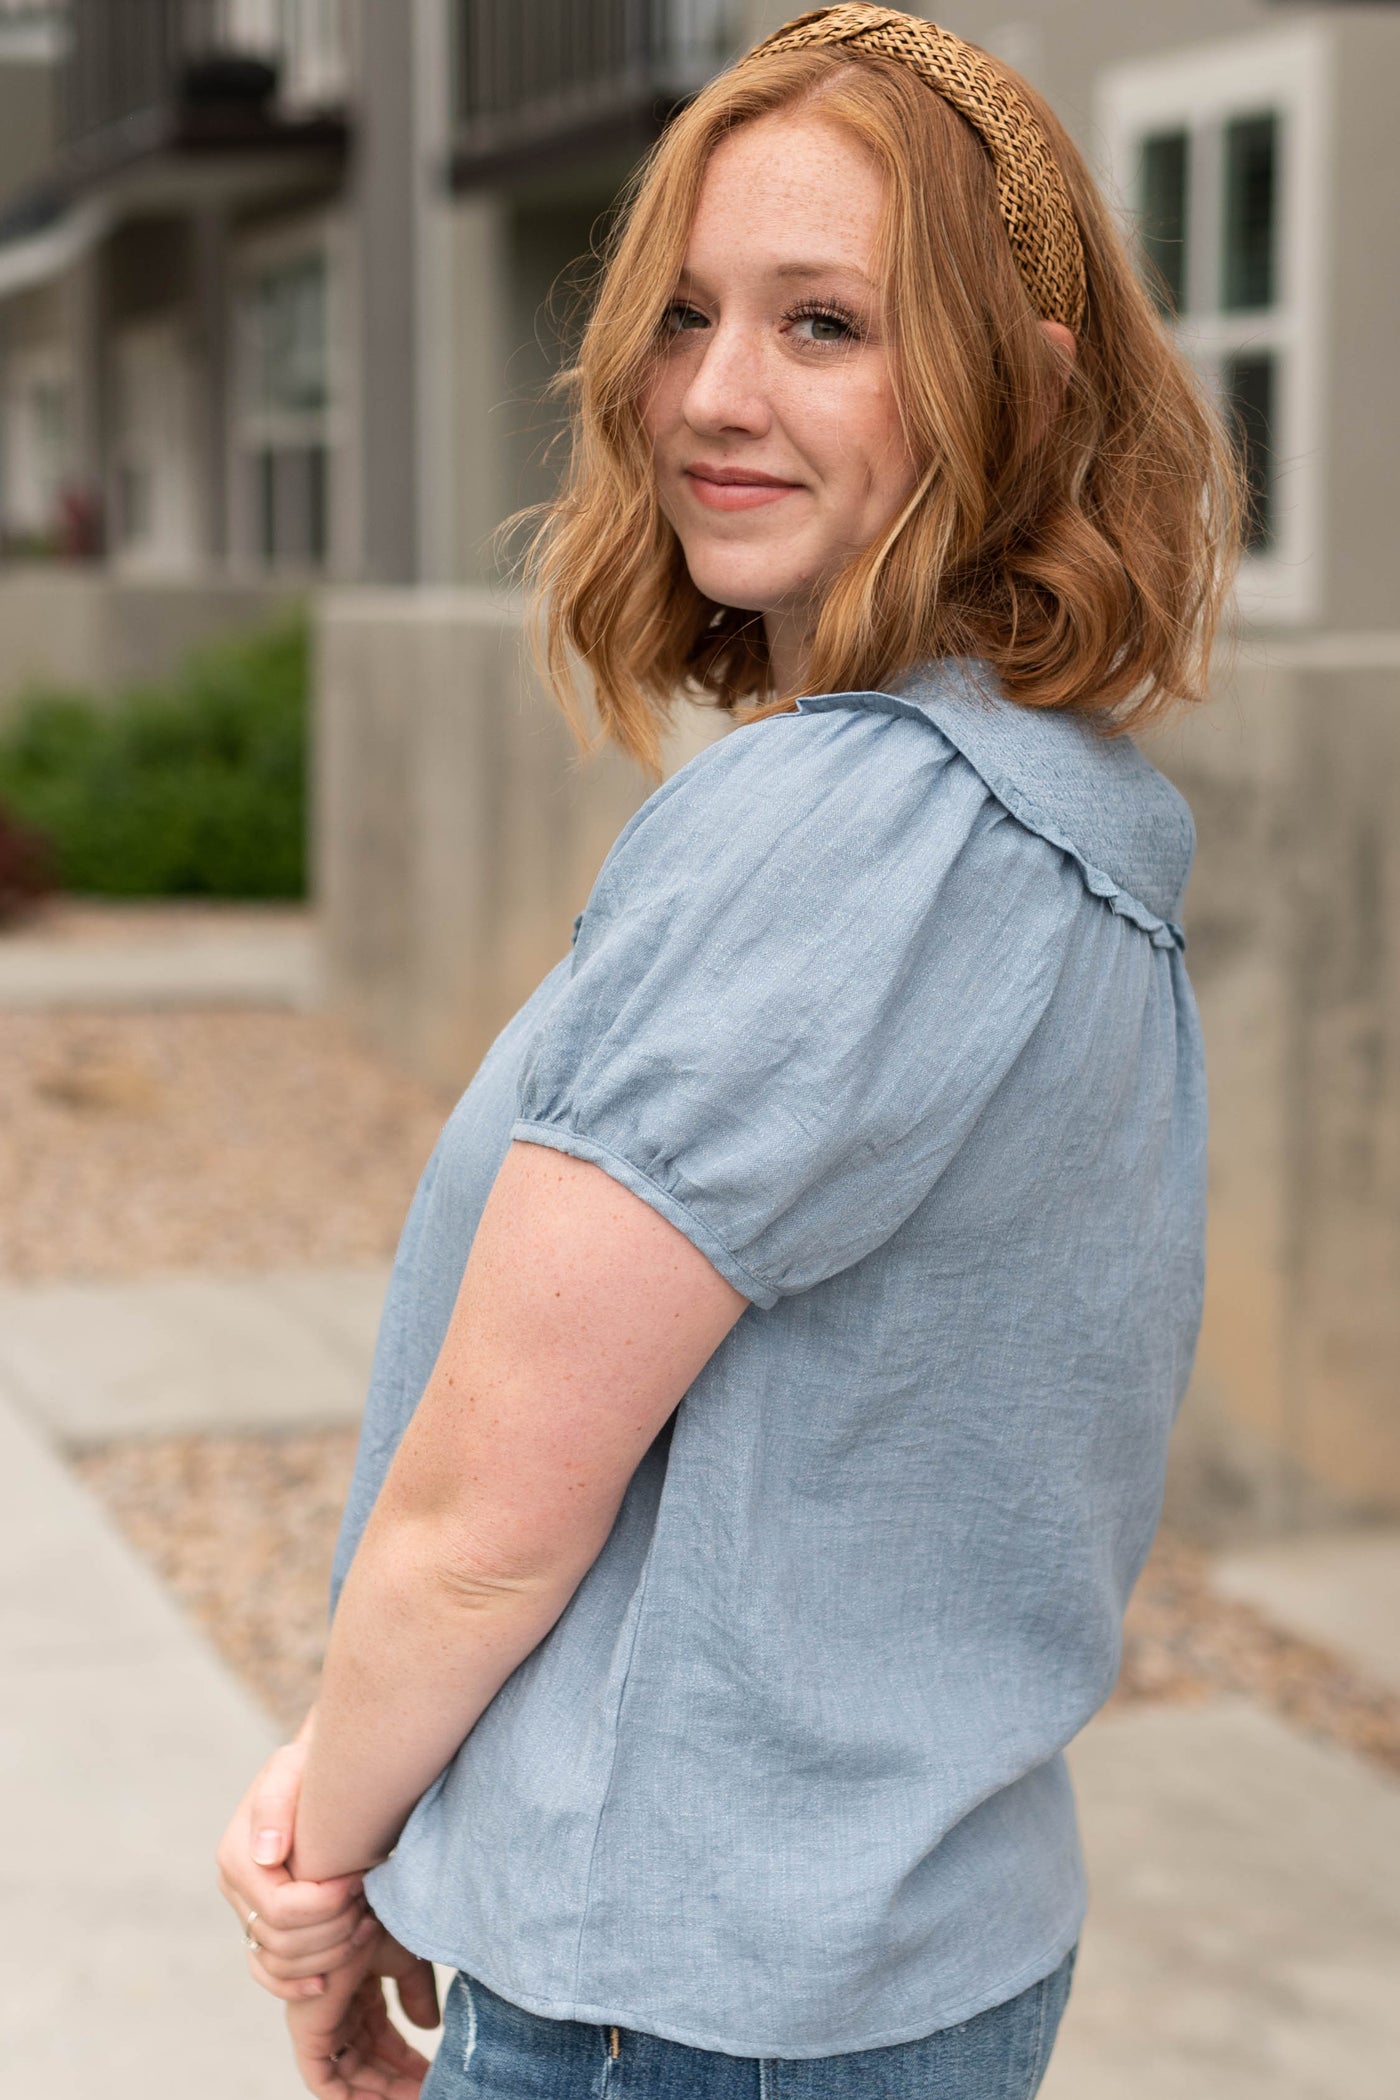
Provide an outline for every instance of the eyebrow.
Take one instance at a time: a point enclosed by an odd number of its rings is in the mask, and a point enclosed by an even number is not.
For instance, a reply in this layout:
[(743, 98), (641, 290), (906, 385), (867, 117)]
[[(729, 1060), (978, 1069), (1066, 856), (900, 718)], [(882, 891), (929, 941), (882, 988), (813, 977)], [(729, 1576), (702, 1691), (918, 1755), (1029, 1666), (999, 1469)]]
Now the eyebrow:
[[(867, 274), (852, 264), (828, 260), (824, 261), (796, 261), (781, 265), (769, 274), (781, 281), (808, 280), (836, 276), (852, 279), (874, 293), (880, 289)], [(703, 286), (703, 279), (683, 266), (677, 283), (692, 286)]]

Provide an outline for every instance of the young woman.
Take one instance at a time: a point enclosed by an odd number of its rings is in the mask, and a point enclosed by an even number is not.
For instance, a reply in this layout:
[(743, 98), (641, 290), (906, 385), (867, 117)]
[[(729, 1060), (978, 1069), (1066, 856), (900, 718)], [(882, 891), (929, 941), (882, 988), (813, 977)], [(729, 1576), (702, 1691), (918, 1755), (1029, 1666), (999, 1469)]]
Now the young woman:
[(612, 2094), (643, 2100), (1024, 2100), (1039, 2086), (1067, 1992), (1085, 1898), (1063, 1750), (1113, 1687), (1123, 1608), (1157, 1522), (1167, 1436), (1190, 1366), (1201, 1297), (1204, 1115), (1200, 1042), (1176, 924), (1192, 846), (1188, 812), (1123, 731), (1200, 691), (1234, 546), (1234, 467), (1067, 138), (1033, 90), (985, 55), (915, 18), (856, 4), (802, 18), (712, 84), (669, 130), (642, 177), (604, 275), (579, 362), (573, 468), (533, 556), (556, 687), (584, 666), (604, 730), (649, 765), (671, 696), (688, 686), (734, 714), (735, 729), (659, 789), (616, 841), (563, 960), (498, 1039), (448, 1124), (413, 1203), (393, 1275), (336, 1571), (338, 1602), (315, 1722), (252, 1788), (220, 1852), (260, 1979), (285, 1997), (303, 2075), (316, 2094), (413, 2094), (424, 2067), (387, 2024), (381, 1977), (432, 2021), (423, 1956), (458, 1969), (430, 2097)]

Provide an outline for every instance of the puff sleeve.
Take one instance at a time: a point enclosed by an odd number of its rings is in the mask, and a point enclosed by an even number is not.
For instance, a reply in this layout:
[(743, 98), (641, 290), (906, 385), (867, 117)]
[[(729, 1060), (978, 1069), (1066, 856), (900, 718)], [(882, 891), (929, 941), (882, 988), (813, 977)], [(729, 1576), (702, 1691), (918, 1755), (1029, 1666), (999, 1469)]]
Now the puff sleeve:
[(592, 1160), (676, 1225), (743, 1295), (762, 1308), (821, 1283), (883, 1243), (930, 1193), (1042, 1018), (1059, 978), (1086, 892), (1064, 854), (1012, 818), (950, 742), (930, 723), (859, 709), (779, 716), (740, 730), (701, 755), (651, 798), (612, 848), (579, 924), (570, 980), (544, 1023), (522, 1075), (514, 1137)]

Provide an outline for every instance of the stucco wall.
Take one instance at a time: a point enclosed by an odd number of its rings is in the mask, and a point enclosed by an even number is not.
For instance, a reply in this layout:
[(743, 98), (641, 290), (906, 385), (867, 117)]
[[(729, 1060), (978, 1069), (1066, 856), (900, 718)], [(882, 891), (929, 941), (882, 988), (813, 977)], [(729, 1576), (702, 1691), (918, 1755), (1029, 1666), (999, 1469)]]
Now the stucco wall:
[(1208, 1048), (1212, 1125), (1207, 1308), (1197, 1373), (1178, 1444), (1174, 1499), (1198, 1521), (1225, 1532), (1281, 1527), (1340, 1515), (1400, 1513), (1400, 838), (1393, 821), (1394, 782), (1400, 775), (1400, 636), (1352, 636), (1244, 645), (1234, 666), (1221, 672), (1213, 705), (1150, 742), (1151, 755), (1183, 787), (1196, 815), (1199, 851), (1187, 901), (1188, 959)]
[(192, 649), (228, 633), (260, 626), (301, 599), (297, 591), (256, 583), (124, 579), (105, 570), (36, 565), (0, 571), (0, 709), (33, 686), (62, 687), (102, 696), (129, 684), (168, 678)]
[[(611, 841), (648, 791), (639, 773), (614, 752), (582, 764), (557, 710), (527, 670), (518, 616), (479, 589), (332, 592), (322, 603), (318, 627), (314, 867), (325, 940), (328, 993), (335, 1007), (391, 1056), (449, 1093), (461, 1090), (497, 1031), (567, 948), (571, 927)], [(716, 724), (692, 709), (669, 753), (672, 766), (691, 754)]]

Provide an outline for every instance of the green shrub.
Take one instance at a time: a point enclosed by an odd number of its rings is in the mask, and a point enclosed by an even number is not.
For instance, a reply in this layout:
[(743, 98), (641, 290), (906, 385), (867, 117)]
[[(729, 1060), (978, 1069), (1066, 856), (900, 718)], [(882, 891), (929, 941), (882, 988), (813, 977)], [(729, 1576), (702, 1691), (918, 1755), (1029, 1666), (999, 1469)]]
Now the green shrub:
[(59, 886), (70, 891), (126, 896), (195, 895), (251, 898), (301, 896), (305, 887), (304, 845), (308, 655), (306, 626), (300, 621), (210, 648), (193, 658), (169, 688), (130, 691), (105, 704), (54, 692), (30, 694), (0, 731), (0, 807), (48, 837)]

